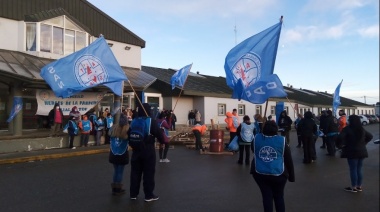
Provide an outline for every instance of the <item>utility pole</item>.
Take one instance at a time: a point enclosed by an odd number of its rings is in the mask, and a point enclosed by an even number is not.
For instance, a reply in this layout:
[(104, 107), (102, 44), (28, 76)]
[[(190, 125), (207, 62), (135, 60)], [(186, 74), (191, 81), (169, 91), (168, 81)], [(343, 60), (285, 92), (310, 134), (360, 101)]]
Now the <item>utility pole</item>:
[(234, 29), (235, 37), (235, 45), (237, 45), (237, 33), (236, 20), (235, 23)]

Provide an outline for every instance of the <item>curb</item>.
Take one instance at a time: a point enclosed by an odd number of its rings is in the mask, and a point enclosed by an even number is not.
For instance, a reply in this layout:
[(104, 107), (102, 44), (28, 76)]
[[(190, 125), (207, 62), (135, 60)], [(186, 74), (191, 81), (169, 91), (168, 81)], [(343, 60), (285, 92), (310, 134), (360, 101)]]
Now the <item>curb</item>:
[(0, 165), (3, 164), (10, 164), (27, 162), (40, 161), (50, 159), (64, 158), (69, 157), (78, 156), (95, 154), (104, 153), (108, 153), (109, 151), (109, 149), (99, 149), (97, 150), (90, 150), (74, 152), (64, 153), (49, 154), (45, 155), (41, 155), (25, 157), (16, 158), (6, 159), (0, 159)]

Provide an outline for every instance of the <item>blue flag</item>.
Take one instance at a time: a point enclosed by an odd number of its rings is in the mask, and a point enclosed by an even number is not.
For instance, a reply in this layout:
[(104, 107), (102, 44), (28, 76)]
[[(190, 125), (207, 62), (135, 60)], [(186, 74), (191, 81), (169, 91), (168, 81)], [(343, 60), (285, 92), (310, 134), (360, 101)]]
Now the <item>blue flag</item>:
[(172, 91), (174, 89), (176, 85), (181, 88), (182, 88), (185, 83), (186, 80), (192, 66), (192, 64), (190, 64), (182, 68), (176, 72), (175, 72), (171, 78)]
[(228, 86), (233, 89), (240, 78), (244, 82), (245, 88), (259, 81), (263, 76), (267, 76), (273, 74), (279, 40), (282, 23), (282, 19), (279, 23), (245, 40), (230, 50), (226, 57), (224, 67), (226, 74), (226, 81)]
[(335, 117), (336, 113), (337, 108), (341, 105), (339, 93), (340, 93), (340, 88), (343, 81), (343, 79), (339, 84), (335, 90), (333, 97), (333, 113)]
[(83, 49), (51, 63), (43, 67), (40, 74), (43, 79), (49, 84), (56, 96), (64, 98), (69, 97), (88, 88), (94, 87), (100, 85), (108, 86), (116, 95), (121, 96), (123, 87), (123, 81), (128, 79), (105, 40), (102, 36)]
[(275, 107), (276, 123), (279, 124), (279, 122), (281, 111), (282, 113), (285, 109), (285, 107), (284, 102), (280, 101), (282, 102), (277, 102)]
[(15, 96), (13, 100), (13, 105), (9, 118), (7, 120), (8, 123), (12, 121), (14, 118), (19, 112), (23, 108), (23, 104), (22, 97), (18, 96)]
[(279, 78), (276, 74), (272, 74), (268, 76), (262, 76), (260, 81), (257, 82), (246, 87), (241, 79), (239, 79), (233, 90), (232, 98), (241, 100), (242, 99), (255, 104), (261, 104), (265, 102), (268, 98), (273, 97), (286, 97), (287, 95)]

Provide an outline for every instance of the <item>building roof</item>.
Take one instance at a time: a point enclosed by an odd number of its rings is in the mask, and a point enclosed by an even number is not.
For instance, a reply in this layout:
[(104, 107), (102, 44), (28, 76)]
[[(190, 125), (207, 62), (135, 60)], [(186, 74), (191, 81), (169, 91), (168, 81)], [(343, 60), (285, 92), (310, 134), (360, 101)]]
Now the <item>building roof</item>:
[(20, 21), (41, 21), (62, 15), (66, 15), (84, 29), (94, 36), (104, 35), (106, 39), (120, 42), (133, 45), (139, 46), (144, 49), (145, 45), (145, 41), (132, 32), (96, 7), (87, 1), (85, 0), (1, 0), (0, 17)]
[[(198, 96), (219, 97), (227, 98), (231, 97), (232, 91), (226, 84), (225, 78), (221, 77), (217, 77), (197, 74), (190, 72), (185, 83), (182, 93), (182, 95)], [(180, 93), (180, 88), (176, 87), (173, 91), (171, 88), (171, 84), (170, 82), (171, 78), (176, 71), (172, 69), (166, 69), (144, 66), (143, 65), (141, 70), (157, 78), (161, 82), (158, 82), (151, 86), (156, 86), (161, 91), (164, 96), (170, 96)]]
[[(0, 81), (8, 85), (13, 79), (22, 81), (24, 88), (49, 88), (44, 79), (40, 75), (40, 70), (46, 65), (54, 61), (53, 59), (49, 59), (33, 56), (28, 54), (15, 51), (6, 50), (0, 49), (0, 72), (1, 76)], [(133, 88), (138, 91), (144, 90), (157, 80), (156, 78), (138, 69), (131, 68), (127, 67), (122, 67), (130, 82), (126, 82), (124, 89), (126, 91), (132, 91), (130, 84), (132, 84)]]
[[(183, 89), (183, 95), (199, 96), (216, 97), (231, 98), (232, 93), (232, 89), (226, 85), (226, 77), (219, 77), (197, 74), (190, 72)], [(270, 98), (274, 101), (288, 101), (309, 106), (312, 107), (332, 108), (333, 94), (305, 89), (299, 89), (283, 86), (288, 95), (287, 98)], [(176, 70), (170, 69), (166, 69), (144, 66), (142, 66), (142, 71), (154, 76), (158, 79), (153, 86), (157, 86), (164, 96), (173, 96), (179, 93), (180, 90), (177, 86), (172, 92), (171, 88), (170, 79)], [(349, 108), (364, 107), (369, 107), (369, 105), (349, 99), (344, 97), (340, 97), (341, 103), (341, 107)]]

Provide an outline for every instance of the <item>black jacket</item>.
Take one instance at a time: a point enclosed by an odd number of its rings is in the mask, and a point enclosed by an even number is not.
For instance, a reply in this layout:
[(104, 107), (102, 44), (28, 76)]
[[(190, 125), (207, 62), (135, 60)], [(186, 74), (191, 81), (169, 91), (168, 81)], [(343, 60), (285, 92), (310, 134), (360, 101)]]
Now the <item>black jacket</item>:
[(317, 134), (317, 125), (316, 125), (314, 120), (310, 118), (303, 118), (298, 124), (297, 130), (297, 134), (301, 135), (302, 136), (313, 136)]
[(324, 122), (325, 120), (323, 127), (323, 133), (328, 136), (328, 133), (332, 133), (339, 132), (338, 127), (338, 122), (336, 118), (332, 116), (329, 115), (325, 118)]
[(368, 157), (368, 153), (366, 148), (366, 144), (371, 140), (372, 140), (373, 136), (372, 134), (363, 129), (362, 134), (361, 136), (356, 133), (348, 126), (344, 128), (343, 128), (342, 132), (339, 135), (337, 141), (337, 147), (342, 149), (342, 152), (341, 157), (343, 158), (356, 159), (360, 159)]

